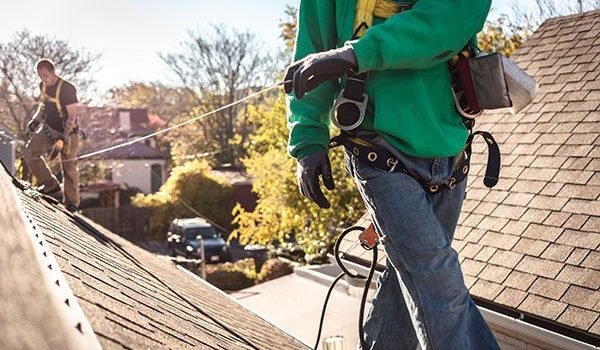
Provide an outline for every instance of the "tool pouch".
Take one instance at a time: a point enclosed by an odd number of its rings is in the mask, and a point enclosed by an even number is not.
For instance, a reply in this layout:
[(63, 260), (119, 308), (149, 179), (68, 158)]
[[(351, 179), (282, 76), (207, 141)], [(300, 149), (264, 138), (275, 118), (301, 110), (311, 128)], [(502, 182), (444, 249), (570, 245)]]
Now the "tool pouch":
[(472, 58), (460, 57), (454, 65), (453, 70), (455, 80), (454, 89), (456, 107), (462, 115), (468, 118), (474, 118), (480, 115), (483, 110), (490, 110), (504, 108), (510, 108), (511, 113), (516, 114), (532, 102), (537, 94), (537, 85), (534, 79), (527, 74), (509, 59), (498, 53), (492, 54), (480, 54)]

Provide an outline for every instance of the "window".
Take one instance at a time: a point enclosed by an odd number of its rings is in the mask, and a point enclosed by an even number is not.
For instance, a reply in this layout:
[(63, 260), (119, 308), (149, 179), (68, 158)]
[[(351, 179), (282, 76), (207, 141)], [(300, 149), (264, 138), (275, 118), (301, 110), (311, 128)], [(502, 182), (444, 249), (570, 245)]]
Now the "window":
[(215, 228), (208, 226), (210, 227), (194, 227), (185, 229), (185, 234), (186, 238), (190, 239), (194, 239), (198, 236), (202, 236), (203, 239), (214, 239), (218, 238), (218, 233), (213, 229)]
[(151, 192), (155, 192), (159, 190), (163, 182), (162, 173), (162, 166), (159, 164), (154, 164), (152, 165), (151, 166)]

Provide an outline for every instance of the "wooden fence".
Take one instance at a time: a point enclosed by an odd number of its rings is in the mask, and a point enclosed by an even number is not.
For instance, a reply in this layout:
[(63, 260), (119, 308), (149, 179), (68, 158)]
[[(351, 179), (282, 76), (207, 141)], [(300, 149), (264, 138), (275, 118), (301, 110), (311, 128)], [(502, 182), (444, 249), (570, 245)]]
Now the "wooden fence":
[(144, 240), (149, 234), (149, 228), (148, 224), (150, 215), (149, 211), (144, 208), (130, 207), (122, 207), (120, 208), (89, 208), (83, 210), (83, 214), (97, 223), (129, 240), (134, 241)]

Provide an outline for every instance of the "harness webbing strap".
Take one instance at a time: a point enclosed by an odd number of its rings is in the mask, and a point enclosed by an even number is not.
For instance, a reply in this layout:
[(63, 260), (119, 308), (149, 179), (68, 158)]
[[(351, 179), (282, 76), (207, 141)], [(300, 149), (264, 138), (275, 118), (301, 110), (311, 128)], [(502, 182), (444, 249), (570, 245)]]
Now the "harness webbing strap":
[(331, 139), (329, 146), (331, 148), (342, 146), (360, 162), (388, 172), (403, 172), (415, 178), (428, 193), (434, 194), (443, 189), (452, 189), (458, 184), (465, 180), (470, 169), (470, 164), (472, 152), (472, 143), (475, 136), (482, 136), (486, 142), (488, 150), (488, 156), (485, 174), (483, 181), (486, 187), (491, 188), (497, 184), (501, 165), (501, 155), (498, 144), (490, 133), (483, 131), (476, 131), (469, 136), (464, 150), (461, 156), (458, 158), (451, 176), (446, 183), (440, 184), (433, 184), (425, 182), (409, 173), (400, 162), (399, 159), (386, 149), (373, 145), (362, 139), (349, 136), (348, 133), (344, 133)]
[(499, 179), (499, 175), (501, 164), (501, 155), (498, 144), (490, 133), (485, 131), (476, 131), (471, 134), (467, 140), (467, 144), (466, 151), (470, 158), (472, 151), (472, 143), (475, 136), (482, 136), (486, 142), (488, 150), (488, 156), (487, 163), (484, 180), (484, 185), (489, 188), (494, 187), (497, 183)]
[(357, 4), (354, 29), (356, 30), (360, 28), (360, 30), (354, 34), (358, 37), (364, 36), (366, 29), (363, 24), (364, 24), (368, 27), (371, 27), (373, 22), (374, 16), (374, 11), (378, 0), (358, 0)]
[(57, 87), (55, 95), (55, 97), (50, 97), (47, 93), (47, 88), (46, 84), (42, 84), (42, 90), (40, 98), (40, 101), (43, 103), (47, 102), (54, 103), (61, 118), (63, 117), (63, 113), (62, 108), (60, 101), (60, 94), (63, 82), (63, 80), (59, 78), (58, 80)]
[(372, 26), (375, 17), (387, 19), (400, 12), (411, 7), (411, 4), (406, 2), (398, 2), (391, 0), (358, 0), (357, 5), (354, 29), (356, 30), (361, 27), (357, 34), (359, 37), (364, 35), (366, 29)]

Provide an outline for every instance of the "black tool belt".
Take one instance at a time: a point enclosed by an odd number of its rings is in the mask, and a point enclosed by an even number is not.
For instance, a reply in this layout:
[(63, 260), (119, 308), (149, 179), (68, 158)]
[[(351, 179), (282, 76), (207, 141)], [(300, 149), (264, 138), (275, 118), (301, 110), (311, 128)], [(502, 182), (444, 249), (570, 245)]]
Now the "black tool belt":
[(390, 172), (403, 172), (415, 178), (428, 193), (433, 194), (437, 193), (445, 189), (454, 189), (456, 185), (464, 181), (470, 169), (470, 162), (472, 151), (472, 143), (475, 136), (480, 135), (485, 139), (488, 149), (488, 159), (484, 181), (485, 186), (490, 188), (496, 185), (499, 179), (500, 161), (500, 153), (498, 145), (493, 137), (490, 133), (483, 131), (477, 131), (470, 134), (462, 154), (458, 159), (453, 172), (449, 179), (443, 184), (431, 184), (421, 180), (407, 172), (397, 157), (387, 150), (381, 147), (375, 146), (364, 140), (353, 137), (347, 133), (343, 133), (331, 139), (329, 145), (330, 149), (338, 146), (342, 146), (356, 158), (361, 163), (370, 165), (383, 171)]
[[(55, 142), (59, 139), (55, 137), (54, 137), (52, 133), (49, 129), (50, 127), (46, 124), (45, 123), (42, 129), (44, 133), (50, 140), (50, 141), (54, 143)], [(79, 126), (76, 125), (72, 130), (69, 136), (80, 132), (84, 135), (83, 130), (80, 129)]]

